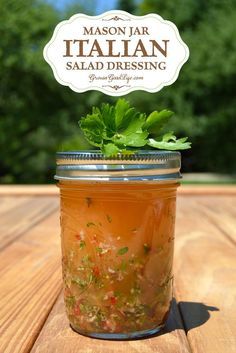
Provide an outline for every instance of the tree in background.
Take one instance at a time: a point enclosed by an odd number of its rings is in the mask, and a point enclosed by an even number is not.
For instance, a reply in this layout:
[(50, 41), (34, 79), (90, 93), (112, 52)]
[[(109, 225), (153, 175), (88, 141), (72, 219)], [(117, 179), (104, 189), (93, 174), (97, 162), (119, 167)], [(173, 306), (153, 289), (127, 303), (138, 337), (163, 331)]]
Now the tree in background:
[[(95, 91), (82, 94), (78, 94), (57, 83), (49, 66), (44, 60), (42, 54), (43, 48), (50, 38), (57, 23), (64, 18), (69, 18), (74, 12), (84, 12), (80, 1), (75, 4), (63, 14), (55, 10), (55, 8), (38, 0), (0, 0), (0, 149), (2, 153), (0, 164), (0, 183), (38, 183), (51, 181), (54, 171), (56, 150), (81, 148), (86, 146), (79, 133), (77, 120), (91, 110), (91, 106), (106, 102), (113, 102), (117, 99)], [(236, 83), (236, 43), (233, 39), (235, 35), (236, 11), (236, 2), (232, 0), (221, 1), (217, 0), (143, 0), (135, 10), (135, 1), (120, 1), (119, 8), (133, 13), (143, 14), (156, 12), (177, 24), (183, 38), (190, 48), (190, 59), (184, 66), (177, 81), (172, 85), (155, 94), (144, 92), (133, 92), (126, 97), (142, 111), (149, 112), (156, 109), (168, 108), (174, 110), (177, 116), (173, 121), (173, 128), (181, 135), (188, 135), (193, 142), (192, 150), (183, 153), (184, 171), (205, 171), (236, 172), (233, 143), (236, 139), (235, 124), (236, 103), (235, 99)], [(92, 13), (91, 0), (87, 4), (86, 13)], [(97, 3), (93, 0), (94, 8), (97, 8)]]
[[(2, 153), (1, 159), (0, 182), (13, 183), (30, 183), (47, 182), (52, 179), (54, 166), (55, 152), (66, 139), (72, 137), (77, 128), (78, 118), (88, 110), (92, 104), (97, 104), (98, 93), (82, 94), (78, 95), (69, 89), (58, 84), (54, 78), (50, 68), (43, 58), (43, 48), (51, 36), (56, 24), (61, 20), (60, 15), (53, 7), (36, 0), (0, 0), (0, 35), (1, 39), (0, 46), (0, 147)], [(78, 139), (76, 147), (81, 147), (82, 142)]]
[(180, 133), (188, 135), (193, 142), (193, 150), (185, 152), (184, 166), (187, 171), (236, 172), (236, 163), (233, 150), (236, 139), (235, 117), (236, 111), (236, 102), (235, 98), (236, 86), (236, 41), (232, 39), (235, 37), (236, 9), (236, 2), (232, 0), (221, 1), (217, 0), (175, 0), (145, 0), (139, 4), (140, 15), (152, 12), (159, 13), (163, 18), (173, 21), (179, 29), (182, 37), (190, 49), (190, 58), (181, 70), (178, 80), (172, 85), (155, 94), (143, 93), (141, 96), (138, 92), (129, 96), (132, 102), (145, 110), (150, 110), (158, 108), (169, 107), (177, 113), (177, 117), (173, 122), (173, 128)]
[(117, 8), (121, 10), (129, 12), (129, 13), (134, 14), (137, 9), (137, 5), (135, 1), (133, 0), (128, 0), (130, 1), (124, 0), (119, 0), (118, 3), (118, 4)]

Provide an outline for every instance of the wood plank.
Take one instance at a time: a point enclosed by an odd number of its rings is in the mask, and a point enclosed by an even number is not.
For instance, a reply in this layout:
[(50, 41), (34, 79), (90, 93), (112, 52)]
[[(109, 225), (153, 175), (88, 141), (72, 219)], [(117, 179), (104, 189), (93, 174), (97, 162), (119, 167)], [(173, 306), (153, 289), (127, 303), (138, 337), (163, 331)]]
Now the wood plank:
[[(0, 195), (6, 195), (23, 196), (23, 195), (27, 196), (32, 195), (36, 196), (41, 195), (59, 195), (59, 190), (56, 184), (50, 185), (0, 185)], [(236, 195), (236, 185), (196, 185), (181, 185), (178, 189), (178, 193), (181, 195), (223, 195)]]
[(12, 211), (10, 210), (18, 206), (19, 207), (27, 201), (29, 200), (29, 196), (23, 196), (17, 197), (17, 198), (12, 195), (13, 196), (1, 196), (0, 199), (0, 217), (2, 220), (2, 214), (3, 214), (9, 211), (10, 212)]
[(0, 195), (5, 195), (24, 196), (22, 195), (28, 196), (51, 195), (51, 196), (58, 195), (59, 195), (59, 190), (56, 185), (56, 181), (55, 184), (49, 185), (0, 185)]
[(61, 295), (49, 316), (31, 352), (32, 353), (100, 353), (108, 352), (111, 353), (135, 353), (139, 352), (150, 353), (190, 353), (190, 350), (178, 311), (176, 304), (174, 303), (172, 307), (172, 311), (165, 331), (155, 337), (140, 340), (118, 341), (99, 340), (86, 337), (74, 332), (69, 326), (67, 318), (66, 318), (62, 296)]
[(0, 255), (0, 269), (1, 273), (0, 290), (1, 293), (0, 300), (1, 313), (0, 318), (0, 352), (9, 353), (24, 353), (29, 352), (45, 321), (57, 297), (61, 290), (61, 280), (59, 222), (58, 212), (49, 216), (5, 249)]
[(191, 195), (189, 196), (198, 195), (236, 195), (236, 185), (181, 185), (178, 189), (178, 194), (181, 195)]
[[(233, 337), (236, 328), (233, 320), (236, 316), (234, 299), (236, 294), (233, 285), (233, 277), (235, 273), (235, 248), (225, 235), (202, 210), (201, 197), (180, 196), (177, 223), (176, 258), (175, 263), (177, 298), (180, 302), (181, 312), (193, 352), (199, 353), (218, 352), (231, 353), (235, 351), (236, 342)], [(1, 335), (0, 352), (9, 353), (25, 353), (29, 351), (42, 327), (60, 288), (60, 268), (58, 255), (51, 253), (52, 249), (58, 252), (58, 237), (52, 238), (52, 234), (59, 231), (55, 221), (45, 219), (9, 246), (0, 256), (0, 264), (1, 278), (4, 278), (4, 283), (0, 282), (0, 291), (5, 293), (0, 297), (0, 304), (4, 312), (4, 326)], [(70, 330), (64, 312), (64, 308), (60, 299), (50, 315), (34, 347), (33, 351), (42, 353), (47, 352), (99, 352), (104, 351), (104, 346), (109, 352), (142, 352), (189, 352), (184, 333), (179, 324), (175, 323), (176, 330), (170, 328), (168, 333), (148, 340), (124, 342), (113, 342), (93, 340), (81, 336)], [(203, 304), (219, 308), (220, 312), (211, 308), (206, 308)], [(217, 202), (216, 198), (212, 195), (211, 206)], [(145, 347), (137, 343), (148, 341)], [(228, 209), (233, 200), (226, 201)], [(57, 256), (57, 264), (52, 260), (53, 256)], [(55, 350), (51, 350), (49, 339), (50, 339)], [(14, 299), (19, 303), (19, 307), (14, 304)], [(55, 322), (55, 330), (52, 329)], [(63, 316), (64, 324), (61, 322)], [(204, 205), (206, 201), (202, 199)], [(70, 346), (72, 340), (74, 344)], [(49, 323), (51, 332), (48, 327)]]
[[(175, 276), (176, 296), (179, 303), (185, 327), (188, 332), (187, 336), (193, 353), (231, 353), (235, 352), (236, 343), (235, 339), (236, 323), (235, 319), (236, 315), (235, 307), (236, 301), (236, 289), (234, 285), (234, 279), (236, 275), (235, 247), (215, 225), (209, 219), (201, 210), (201, 206), (199, 203), (199, 198), (181, 197), (178, 203), (176, 238), (175, 267), (176, 278)], [(214, 205), (216, 201), (212, 196), (212, 204)]]
[(213, 198), (208, 196), (203, 196), (196, 198), (196, 202), (198, 203), (199, 207), (199, 211), (208, 218), (210, 222), (214, 224), (227, 238), (231, 239), (232, 242), (236, 244), (236, 200), (235, 196), (229, 196), (222, 195), (218, 196), (214, 196)]
[(41, 220), (51, 213), (55, 211), (58, 207), (59, 200), (53, 197), (40, 197), (34, 198), (30, 197), (22, 199), (25, 201), (19, 203), (17, 200), (15, 205), (11, 205), (10, 209), (8, 208), (0, 214), (1, 218), (0, 229), (0, 249), (4, 248), (11, 243), (20, 236), (26, 231), (36, 224)]

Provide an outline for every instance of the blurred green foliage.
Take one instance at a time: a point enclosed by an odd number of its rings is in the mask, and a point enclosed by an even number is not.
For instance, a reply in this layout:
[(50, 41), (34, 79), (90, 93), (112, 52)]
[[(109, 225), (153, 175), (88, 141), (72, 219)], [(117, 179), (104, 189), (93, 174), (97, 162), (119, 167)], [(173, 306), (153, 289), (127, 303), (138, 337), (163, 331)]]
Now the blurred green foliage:
[[(55, 80), (49, 66), (43, 59), (43, 48), (51, 36), (56, 25), (61, 19), (61, 15), (53, 7), (42, 2), (31, 0), (0, 0), (0, 78), (0, 148), (2, 152), (1, 161), (0, 181), (4, 183), (40, 183), (52, 180), (55, 162), (55, 153), (63, 143), (67, 144), (67, 139), (72, 139), (78, 130), (77, 119), (93, 105), (98, 103), (99, 95), (95, 93), (80, 95), (58, 84)], [(85, 142), (81, 140), (75, 145), (83, 147)]]
[[(92, 12), (92, 2), (88, 1), (86, 11), (82, 2), (67, 9), (64, 14), (42, 1), (34, 0), (0, 0), (0, 149), (2, 153), (0, 163), (0, 183), (40, 183), (52, 181), (54, 170), (56, 150), (88, 148), (79, 131), (77, 122), (80, 117), (91, 110), (91, 106), (99, 104), (104, 101), (113, 103), (116, 99), (94, 91), (82, 94), (78, 94), (57, 83), (48, 64), (44, 60), (42, 54), (43, 48), (51, 36), (56, 25), (59, 21), (77, 12)], [(135, 7), (135, 2), (120, 1), (119, 8), (138, 14), (156, 12), (166, 19), (173, 21), (178, 26), (181, 35), (190, 48), (190, 59), (184, 66), (177, 81), (172, 85), (155, 94), (143, 92), (133, 92), (126, 97), (141, 111), (147, 112), (169, 108), (177, 113), (171, 127), (180, 135), (188, 135), (193, 143), (192, 150), (184, 152), (183, 166), (185, 171), (236, 172), (236, 164), (233, 150), (236, 139), (235, 119), (236, 105), (235, 95), (236, 89), (236, 43), (235, 39), (236, 5), (235, 0), (197, 0), (144, 0)]]
[(167, 107), (176, 112), (176, 117), (173, 121), (173, 130), (189, 137), (193, 144), (191, 150), (183, 153), (184, 159), (184, 166), (186, 171), (203, 171), (236, 173), (236, 161), (234, 148), (236, 139), (236, 102), (235, 98), (236, 90), (236, 46), (235, 35), (236, 13), (236, 0), (197, 0), (144, 0), (140, 5), (139, 14), (158, 13), (164, 18), (174, 22), (177, 26), (183, 39), (187, 44), (190, 50), (190, 58), (181, 70), (178, 80), (172, 85), (155, 94), (144, 93), (139, 96), (136, 92), (132, 98), (134, 103), (144, 110), (153, 109), (157, 106), (161, 109)]

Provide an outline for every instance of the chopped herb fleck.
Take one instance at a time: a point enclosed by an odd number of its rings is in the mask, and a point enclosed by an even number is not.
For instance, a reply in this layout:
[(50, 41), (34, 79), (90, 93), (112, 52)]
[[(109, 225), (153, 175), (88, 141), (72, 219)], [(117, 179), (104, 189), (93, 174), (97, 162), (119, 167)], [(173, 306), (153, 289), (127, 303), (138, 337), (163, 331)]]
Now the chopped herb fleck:
[(144, 245), (143, 243), (143, 247), (145, 254), (148, 254), (149, 253), (151, 249), (150, 245), (149, 245), (145, 243)]
[(88, 207), (90, 207), (90, 206), (92, 203), (92, 199), (90, 197), (86, 197), (86, 202)]
[(108, 252), (109, 250), (109, 249), (98, 247), (96, 247), (96, 251), (100, 254), (104, 254)]
[(123, 272), (126, 271), (127, 267), (127, 262), (123, 259), (120, 266), (120, 270)]
[(94, 226), (96, 226), (95, 223), (91, 222), (88, 222), (87, 225), (87, 227)]
[(83, 266), (78, 266), (77, 269), (79, 271), (85, 271), (86, 268)]
[(72, 308), (73, 308), (76, 302), (76, 300), (74, 296), (66, 296), (65, 299), (65, 303), (67, 307)]
[(78, 278), (76, 278), (72, 280), (72, 283), (78, 285), (79, 287), (79, 288), (83, 289), (87, 287), (88, 286), (88, 282), (85, 280)]
[(117, 255), (123, 255), (128, 252), (129, 248), (128, 250), (128, 247), (124, 247), (122, 248), (121, 248), (118, 250)]
[(130, 293), (135, 296), (136, 296), (140, 295), (141, 291), (142, 290), (138, 287), (136, 286), (132, 288), (131, 287)]
[(88, 266), (93, 265), (93, 261), (92, 263), (91, 258), (87, 253), (85, 256), (83, 256), (81, 261), (83, 262), (81, 263)]
[(106, 217), (109, 223), (113, 222), (112, 221), (112, 219), (110, 215), (106, 215)]
[(103, 249), (99, 247), (96, 247), (96, 251), (99, 253), (102, 253)]
[(123, 294), (118, 290), (115, 290), (117, 291), (114, 291), (114, 295), (115, 297), (119, 297)]
[(83, 240), (81, 240), (79, 246), (80, 249), (83, 249), (86, 245), (85, 241)]

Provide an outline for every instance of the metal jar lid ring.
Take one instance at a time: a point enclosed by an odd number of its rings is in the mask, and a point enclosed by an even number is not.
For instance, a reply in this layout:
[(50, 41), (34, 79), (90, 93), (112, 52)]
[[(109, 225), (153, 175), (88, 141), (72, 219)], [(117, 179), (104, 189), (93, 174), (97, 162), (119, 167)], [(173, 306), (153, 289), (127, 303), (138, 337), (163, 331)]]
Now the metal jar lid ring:
[(83, 180), (106, 181), (158, 181), (179, 180), (181, 177), (180, 173), (181, 159), (181, 153), (174, 151), (152, 151), (142, 150), (132, 154), (119, 154), (113, 157), (105, 157), (100, 151), (92, 150), (90, 151), (82, 151), (60, 152), (56, 154), (57, 167), (55, 179), (60, 180)]

